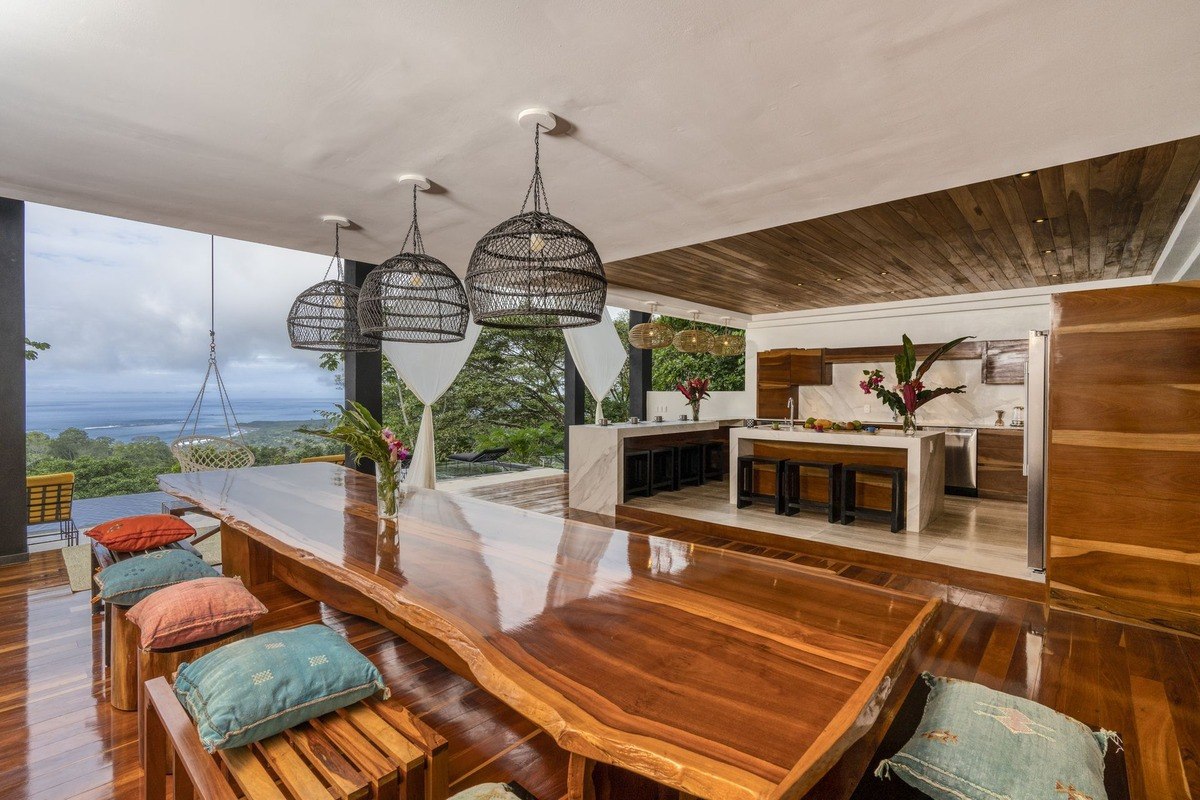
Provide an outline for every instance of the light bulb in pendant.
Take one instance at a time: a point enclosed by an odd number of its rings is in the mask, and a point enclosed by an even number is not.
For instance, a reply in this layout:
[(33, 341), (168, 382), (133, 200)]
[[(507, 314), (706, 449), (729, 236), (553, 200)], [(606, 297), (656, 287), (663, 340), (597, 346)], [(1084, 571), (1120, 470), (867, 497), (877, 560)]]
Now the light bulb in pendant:
[(409, 283), (411, 284), (409, 286), (418, 287), (423, 285), (423, 278), (419, 272), (414, 272), (411, 276)]
[(334, 295), (332, 299), (332, 304), (334, 308), (341, 309), (345, 307), (345, 299), (343, 295), (339, 293)]
[(545, 241), (540, 233), (533, 233), (530, 237), (530, 248), (533, 253), (539, 253), (545, 248)]

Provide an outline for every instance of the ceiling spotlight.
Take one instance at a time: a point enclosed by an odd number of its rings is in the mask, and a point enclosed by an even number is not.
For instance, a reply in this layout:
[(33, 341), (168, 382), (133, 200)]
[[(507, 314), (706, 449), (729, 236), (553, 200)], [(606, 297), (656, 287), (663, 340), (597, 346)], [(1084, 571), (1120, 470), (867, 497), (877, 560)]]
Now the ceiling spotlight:
[(1033, 220), (1034, 224), (1041, 224), (1046, 222), (1046, 218), (1042, 217), (1040, 217)]
[(800, 282), (797, 282), (795, 285), (798, 287), (802, 287), (804, 284)]
[(878, 274), (880, 274), (880, 276), (887, 276), (889, 273), (886, 271), (882, 271)]
[(1053, 278), (1057, 278), (1059, 277), (1059, 273), (1053, 273), (1049, 276)]
[(1054, 252), (1054, 250), (1052, 249), (1046, 249), (1042, 250), (1043, 255), (1044, 254), (1050, 254)]
[(1024, 171), (1026, 172), (1019, 173), (1019, 177), (1024, 178), (1028, 178), (1036, 174), (1036, 171)]
[(835, 280), (835, 282), (841, 282), (843, 278), (837, 277), (833, 280)]

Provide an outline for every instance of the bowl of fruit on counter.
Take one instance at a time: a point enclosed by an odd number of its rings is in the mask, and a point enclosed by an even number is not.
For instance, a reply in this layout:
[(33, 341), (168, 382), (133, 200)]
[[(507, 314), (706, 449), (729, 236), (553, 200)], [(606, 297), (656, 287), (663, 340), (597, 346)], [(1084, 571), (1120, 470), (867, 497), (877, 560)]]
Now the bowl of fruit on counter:
[(864, 430), (864, 424), (858, 420), (854, 420), (847, 422), (832, 421), (831, 419), (810, 417), (804, 421), (803, 427), (808, 430), (819, 432), (841, 431), (854, 432), (860, 432)]

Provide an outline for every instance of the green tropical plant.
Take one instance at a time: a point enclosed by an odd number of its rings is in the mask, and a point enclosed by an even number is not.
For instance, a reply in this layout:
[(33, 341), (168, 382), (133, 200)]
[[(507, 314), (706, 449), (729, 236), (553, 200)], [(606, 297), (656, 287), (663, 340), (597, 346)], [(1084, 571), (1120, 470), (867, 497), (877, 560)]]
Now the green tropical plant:
[(917, 367), (915, 346), (907, 334), (902, 336), (902, 349), (894, 358), (896, 384), (892, 389), (884, 388), (884, 375), (880, 369), (862, 371), (866, 378), (858, 383), (864, 394), (873, 394), (896, 414), (906, 418), (906, 430), (910, 419), (918, 409), (933, 399), (948, 394), (965, 392), (966, 386), (930, 388), (925, 387), (922, 378), (937, 360), (966, 340), (975, 337), (966, 335), (946, 343), (937, 348)]
[(26, 348), (24, 355), (26, 361), (34, 361), (38, 359), (40, 352), (50, 349), (51, 345), (45, 342), (35, 341), (25, 337), (24, 342)]

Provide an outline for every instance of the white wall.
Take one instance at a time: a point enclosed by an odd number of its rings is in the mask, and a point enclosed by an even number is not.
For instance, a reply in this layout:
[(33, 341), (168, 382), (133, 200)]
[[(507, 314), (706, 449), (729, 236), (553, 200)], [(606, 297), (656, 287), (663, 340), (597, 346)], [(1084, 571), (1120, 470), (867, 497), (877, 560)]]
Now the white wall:
[[(755, 399), (753, 391), (716, 391), (710, 393), (710, 397), (701, 403), (701, 420), (728, 419), (741, 419), (755, 415)], [(647, 412), (650, 418), (660, 414), (668, 420), (677, 418), (680, 414), (687, 414), (690, 420), (691, 409), (684, 397), (677, 391), (652, 391), (647, 393)]]

